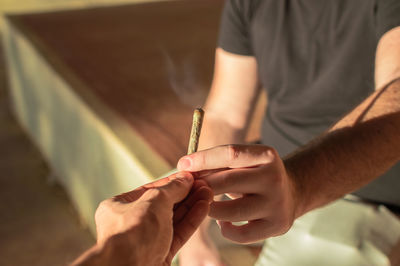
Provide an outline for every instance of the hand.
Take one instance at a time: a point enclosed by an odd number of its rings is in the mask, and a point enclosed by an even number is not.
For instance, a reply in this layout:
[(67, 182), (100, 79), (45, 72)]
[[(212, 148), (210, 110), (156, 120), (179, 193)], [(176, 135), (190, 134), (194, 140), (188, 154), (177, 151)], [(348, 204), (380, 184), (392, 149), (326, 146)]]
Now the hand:
[[(209, 204), (212, 198), (212, 192), (205, 182), (200, 180), (194, 181), (192, 174), (181, 172), (138, 188), (132, 191), (104, 201), (98, 207), (95, 216), (98, 239), (96, 247), (91, 254), (102, 258), (92, 259), (95, 266), (99, 260), (101, 265), (169, 265), (176, 253), (195, 231), (207, 214), (209, 209)], [(92, 265), (87, 263), (81, 263), (85, 265)]]
[[(227, 193), (232, 200), (224, 201), (214, 201), (211, 205), (209, 216), (217, 219), (223, 236), (233, 241), (241, 243), (248, 243), (258, 241), (273, 236), (281, 235), (289, 230), (296, 216), (297, 200), (295, 184), (286, 171), (283, 163), (276, 151), (272, 148), (260, 145), (225, 145), (195, 153), (181, 158), (178, 163), (178, 169), (187, 171), (196, 172), (194, 175), (206, 181), (216, 195)], [(236, 226), (231, 223), (241, 221), (248, 221), (246, 225)]]

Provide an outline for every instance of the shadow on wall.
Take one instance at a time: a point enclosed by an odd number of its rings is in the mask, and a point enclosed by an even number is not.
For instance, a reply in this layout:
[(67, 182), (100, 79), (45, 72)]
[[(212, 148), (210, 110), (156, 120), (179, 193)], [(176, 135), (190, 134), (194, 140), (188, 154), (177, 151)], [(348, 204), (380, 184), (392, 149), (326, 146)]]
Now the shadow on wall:
[[(92, 230), (94, 230), (94, 212), (101, 200), (126, 191), (149, 181), (143, 174), (134, 175), (139, 171), (133, 168), (132, 164), (117, 144), (109, 141), (104, 141), (103, 137), (109, 135), (106, 128), (99, 127), (106, 132), (98, 132), (99, 128), (92, 125), (99, 123), (90, 111), (74, 103), (73, 96), (69, 95), (70, 91), (63, 82), (28, 51), (23, 40), (18, 36), (11, 34), (7, 38), (8, 55), (11, 69), (10, 74), (12, 86), (13, 106), (20, 121), (32, 138), (36, 140), (44, 155), (51, 164), (53, 169), (68, 192), (75, 205)], [(15, 62), (24, 62), (21, 65)], [(32, 73), (35, 69), (40, 71)], [(66, 91), (68, 95), (63, 95)]]
[[(44, 12), (64, 10), (77, 9), (97, 7), (110, 6), (127, 4), (134, 3), (150, 2), (163, 1), (167, 0), (60, 0), (56, 1), (50, 0), (27, 0), (23, 1), (9, 0), (0, 0), (0, 16), (4, 14), (30, 13), (39, 12)], [(0, 19), (0, 31), (4, 28), (4, 23), (2, 19)]]

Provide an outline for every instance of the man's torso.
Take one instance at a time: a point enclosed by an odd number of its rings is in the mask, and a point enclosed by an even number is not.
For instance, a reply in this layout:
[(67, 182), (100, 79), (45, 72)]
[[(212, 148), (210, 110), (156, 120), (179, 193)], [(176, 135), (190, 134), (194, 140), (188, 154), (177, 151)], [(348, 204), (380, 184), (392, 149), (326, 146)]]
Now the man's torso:
[[(282, 157), (326, 130), (361, 102), (374, 91), (374, 63), (376, 46), (384, 30), (379, 21), (378, 2), (385, 2), (377, 0), (289, 0), (285, 1), (267, 0), (243, 1), (233, 0), (230, 15), (223, 18), (220, 45), (228, 51), (254, 55), (257, 59), (261, 83), (267, 91), (268, 97), (267, 113), (263, 125), (262, 139), (264, 144), (275, 147)], [(400, 164), (383, 176), (356, 193), (364, 198), (400, 205), (400, 193), (396, 190), (400, 185)], [(230, 36), (224, 38), (224, 22), (234, 15), (241, 16), (230, 25), (240, 25), (240, 40), (248, 39), (242, 47), (230, 46)]]

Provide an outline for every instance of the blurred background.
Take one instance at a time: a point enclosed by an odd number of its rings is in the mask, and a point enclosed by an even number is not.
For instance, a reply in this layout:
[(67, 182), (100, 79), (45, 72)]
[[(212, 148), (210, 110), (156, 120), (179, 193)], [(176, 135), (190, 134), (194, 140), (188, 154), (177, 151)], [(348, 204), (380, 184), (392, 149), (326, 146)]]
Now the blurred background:
[[(12, 112), (10, 93), (8, 89), (7, 70), (4, 51), (3, 42), (0, 42), (0, 211), (1, 215), (0, 224), (0, 265), (65, 265), (94, 243), (94, 238), (85, 222), (80, 220), (79, 216), (63, 188), (59, 184), (37, 147), (18, 123)], [(81, 9), (92, 7), (132, 3), (138, 1), (132, 0), (0, 0), (0, 15), (15, 13), (49, 12), (59, 10)], [(0, 20), (0, 30), (4, 29), (4, 20)], [(4, 36), (0, 31), (0, 39)]]
[[(185, 154), (193, 108), (203, 105), (211, 81), (213, 58), (223, 0), (179, 1), (166, 2), (125, 0), (0, 0), (0, 126), (0, 265), (66, 265), (95, 242), (93, 214), (99, 201), (143, 184), (172, 171), (178, 158)], [(222, 256), (233, 265), (252, 265), (256, 252), (228, 248)], [(257, 139), (258, 128), (256, 123), (249, 136), (250, 141)]]
[[(0, 265), (65, 265), (94, 243), (94, 237), (89, 231), (86, 224), (80, 221), (79, 216), (62, 187), (58, 184), (40, 152), (17, 122), (11, 111), (10, 101), (8, 88), (7, 71), (3, 46), (0, 41), (0, 197)], [(0, 14), (25, 13), (85, 8), (113, 4), (137, 2), (132, 0), (0, 0)], [(0, 30), (4, 27), (4, 22), (0, 19)]]
[(94, 243), (94, 239), (87, 228), (79, 221), (79, 217), (70, 202), (65, 192), (53, 179), (46, 163), (38, 150), (18, 124), (10, 110), (10, 101), (8, 97), (6, 72), (3, 49), (0, 49), (0, 170), (0, 210), (1, 214), (0, 225), (0, 265), (64, 265)]
[[(140, 0), (0, 0), (0, 237), (0, 265), (65, 265), (95, 243), (94, 211), (101, 200), (132, 189), (172, 172), (178, 159), (186, 153), (191, 124), (193, 109), (203, 105), (212, 79), (214, 56), (221, 12), (224, 0), (186, 0), (164, 1)], [(216, 226), (209, 229), (227, 265), (253, 265), (260, 251), (260, 246), (249, 247), (233, 245), (223, 241)], [(259, 139), (260, 127), (266, 104), (265, 94), (257, 104), (246, 140), (253, 143)]]

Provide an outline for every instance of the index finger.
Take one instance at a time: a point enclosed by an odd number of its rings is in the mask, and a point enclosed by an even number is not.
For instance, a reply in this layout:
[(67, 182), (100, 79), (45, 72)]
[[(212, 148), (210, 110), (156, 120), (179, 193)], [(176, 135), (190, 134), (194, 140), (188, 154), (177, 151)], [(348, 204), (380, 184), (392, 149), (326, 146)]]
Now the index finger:
[(112, 198), (116, 201), (118, 201), (123, 203), (127, 203), (135, 201), (141, 197), (147, 190), (155, 188), (160, 188), (167, 185), (169, 183), (176, 178), (177, 175), (192, 175), (188, 173), (176, 173), (171, 175), (152, 182), (150, 183), (145, 184), (131, 191), (123, 193)]
[(194, 172), (213, 169), (226, 168), (236, 168), (251, 167), (272, 162), (278, 155), (274, 149), (270, 147), (262, 145), (223, 145), (217, 147), (201, 151), (182, 157), (179, 161), (177, 167), (179, 171), (189, 171)]
[(194, 181), (192, 174), (188, 172), (179, 172), (174, 175), (169, 176), (169, 182), (164, 185), (157, 187), (158, 189), (163, 191), (165, 196), (166, 196), (166, 201), (162, 202), (162, 204), (166, 204), (167, 201), (172, 202), (170, 203), (175, 204), (185, 199), (186, 195), (187, 196), (191, 189)]

